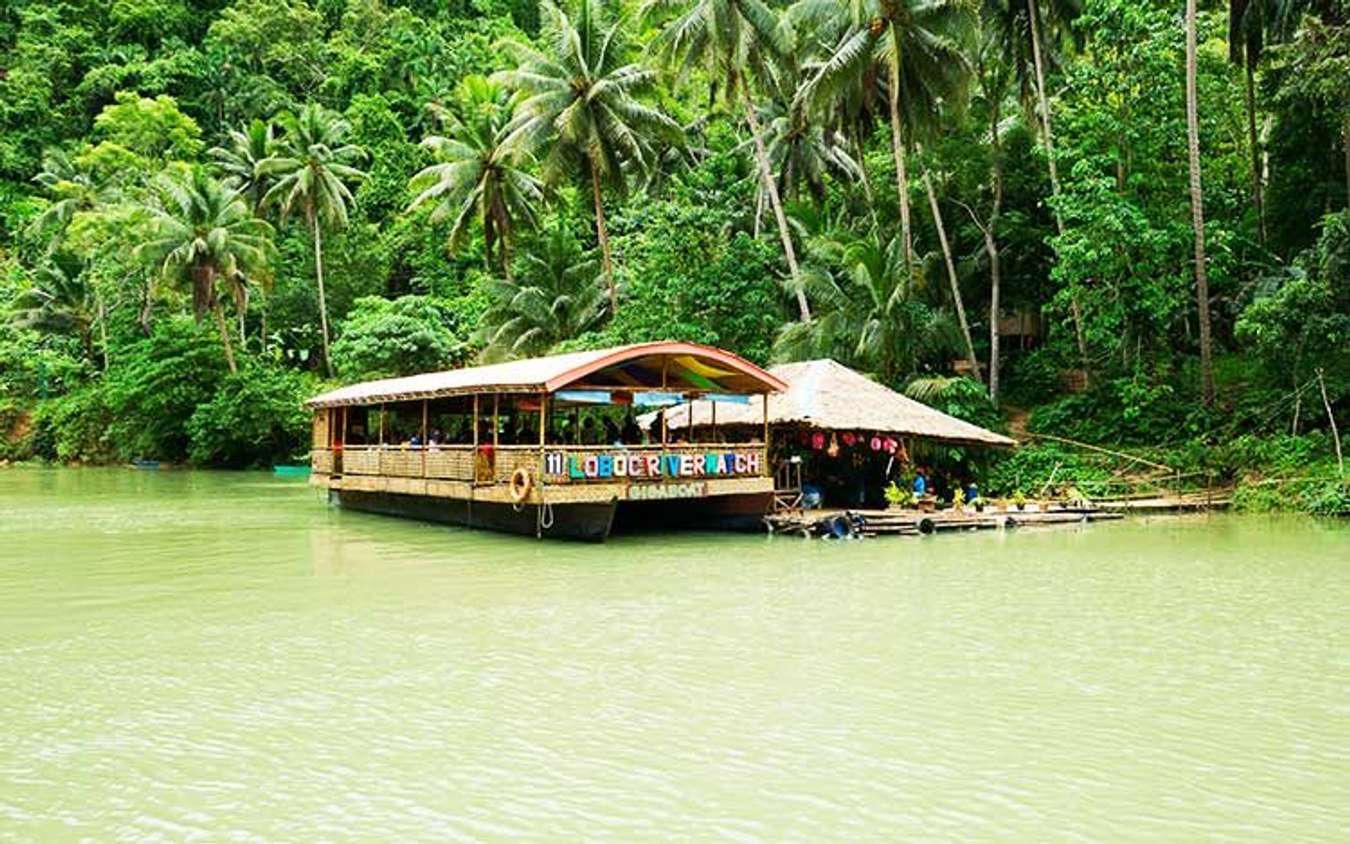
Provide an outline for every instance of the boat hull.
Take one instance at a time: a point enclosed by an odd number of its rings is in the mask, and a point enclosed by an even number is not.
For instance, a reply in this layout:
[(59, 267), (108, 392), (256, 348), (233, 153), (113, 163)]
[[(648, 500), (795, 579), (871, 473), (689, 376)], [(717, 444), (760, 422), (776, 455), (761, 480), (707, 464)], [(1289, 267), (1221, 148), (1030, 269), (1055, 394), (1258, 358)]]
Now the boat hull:
[(514, 505), (492, 502), (391, 493), (344, 490), (329, 490), (330, 502), (347, 509), (522, 535), (599, 542), (607, 538), (612, 528), (616, 506), (614, 502), (592, 502), (551, 505), (551, 523), (547, 509), (542, 515), (537, 505)]

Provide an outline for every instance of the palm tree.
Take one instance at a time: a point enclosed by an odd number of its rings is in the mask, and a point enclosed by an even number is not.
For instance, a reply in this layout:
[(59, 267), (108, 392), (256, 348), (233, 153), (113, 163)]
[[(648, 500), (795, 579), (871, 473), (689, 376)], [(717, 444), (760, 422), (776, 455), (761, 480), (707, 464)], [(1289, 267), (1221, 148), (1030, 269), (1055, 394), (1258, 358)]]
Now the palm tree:
[(601, 0), (579, 0), (575, 19), (547, 0), (542, 5), (544, 49), (509, 39), (501, 45), (518, 66), (492, 78), (521, 95), (501, 146), (527, 153), (543, 149), (542, 164), (546, 182), (581, 176), (590, 182), (603, 270), (611, 300), (611, 312), (617, 311), (618, 299), (603, 203), (603, 186), (624, 192), (630, 173), (646, 173), (656, 160), (655, 140), (681, 138), (681, 126), (663, 112), (640, 101), (639, 94), (654, 82), (655, 73), (628, 61), (619, 26), (608, 21)]
[(647, 0), (644, 13), (650, 18), (672, 14), (658, 35), (656, 46), (665, 63), (678, 68), (681, 76), (687, 76), (694, 68), (702, 68), (729, 104), (740, 96), (751, 135), (762, 190), (773, 210), (802, 323), (812, 319), (809, 303), (804, 293), (800, 267), (778, 186), (772, 175), (771, 157), (752, 97), (747, 73), (759, 76), (761, 81), (771, 83), (769, 76), (772, 61), (786, 61), (794, 51), (788, 31), (763, 0)]
[(150, 216), (146, 241), (137, 247), (136, 254), (153, 262), (164, 279), (184, 285), (192, 291), (194, 314), (199, 322), (209, 311), (214, 316), (230, 372), (238, 372), (217, 285), (242, 286), (266, 266), (270, 245), (271, 225), (253, 215), (239, 188), (226, 186), (198, 167), (185, 176), (164, 175), (155, 180), (152, 199), (147, 209)]
[[(1060, 64), (1060, 48), (1071, 34), (1071, 25), (1083, 12), (1083, 0), (982, 0), (982, 17), (986, 41), (982, 47), (991, 75), (1009, 73), (1017, 81), (1020, 98), (1025, 103), (1031, 102), (1036, 124), (1045, 150), (1053, 200), (1057, 201), (1060, 191), (1050, 106), (1045, 83), (1046, 70)], [(1089, 365), (1081, 308), (1077, 296), (1069, 298), (1076, 342), (1085, 373)], [(1062, 236), (1064, 232), (1062, 214), (1056, 201), (1051, 202), (1057, 233)], [(1012, 80), (1002, 79), (1000, 84), (1010, 84)]]
[(498, 262), (509, 281), (511, 274), (511, 245), (517, 223), (533, 227), (536, 223), (535, 208), (542, 198), (542, 184), (523, 168), (529, 158), (518, 149), (503, 146), (510, 111), (506, 90), (481, 76), (468, 76), (461, 83), (463, 107), (444, 116), (449, 136), (427, 136), (421, 144), (435, 155), (438, 161), (415, 174), (409, 185), (416, 194), (409, 211), (429, 202), (434, 204), (430, 219), (434, 224), (451, 218), (450, 249), (455, 252), (462, 246), (475, 215), (482, 221), (486, 259), (490, 264), (497, 244)]
[(1196, 0), (1186, 0), (1186, 110), (1190, 190), (1194, 239), (1195, 274), (1199, 329), (1202, 397), (1207, 406), (1212, 406), (1215, 395), (1212, 364), (1211, 333), (1204, 225), (1203, 198), (1201, 181), (1197, 97), (1197, 61)]
[(882, 238), (875, 229), (866, 238), (837, 240), (827, 236), (811, 241), (808, 251), (810, 261), (804, 269), (807, 287), (817, 305), (817, 316), (809, 323), (791, 323), (784, 326), (775, 342), (775, 356), (790, 361), (826, 355), (876, 375), (887, 383), (898, 383), (901, 378), (918, 370), (922, 363), (942, 360), (961, 349), (960, 331), (948, 314), (929, 305), (917, 275), (907, 268), (900, 236)]
[[(86, 273), (68, 262), (53, 258), (42, 263), (33, 272), (32, 285), (17, 296), (13, 304), (12, 320), (14, 325), (59, 333), (72, 333), (77, 337), (86, 356), (93, 361), (93, 329), (96, 323), (101, 325), (101, 300)], [(105, 370), (107, 367), (107, 350), (105, 341), (103, 350)]]
[[(794, 201), (804, 187), (810, 193), (818, 206), (824, 202), (826, 189), (825, 180), (827, 174), (850, 182), (861, 178), (861, 167), (847, 150), (845, 139), (836, 131), (808, 113), (804, 102), (796, 97), (800, 75), (794, 63), (786, 61), (770, 72), (769, 97), (758, 109), (764, 130), (764, 142), (771, 170), (777, 173), (777, 194)], [(764, 199), (772, 201), (761, 180), (760, 191)]]
[(332, 376), (328, 319), (323, 273), (322, 230), (324, 226), (344, 227), (348, 220), (348, 206), (355, 201), (346, 183), (362, 180), (366, 174), (354, 166), (366, 157), (361, 147), (344, 142), (351, 127), (346, 120), (312, 102), (303, 107), (298, 114), (284, 112), (278, 119), (284, 132), (273, 155), (259, 162), (256, 172), (261, 176), (275, 177), (276, 181), (264, 194), (263, 204), (279, 204), (283, 222), (292, 213), (299, 210), (312, 234), (314, 246), (316, 279), (322, 336), (325, 370)]
[(483, 358), (489, 360), (531, 356), (547, 353), (562, 341), (574, 338), (599, 325), (606, 315), (607, 290), (599, 278), (596, 259), (584, 254), (562, 218), (534, 247), (522, 256), (519, 284), (494, 280), (488, 291), (491, 304), (484, 316), (476, 339), (484, 345)]
[[(32, 230), (39, 233), (54, 225), (64, 230), (77, 213), (93, 211), (121, 201), (122, 195), (119, 189), (111, 183), (97, 179), (90, 170), (74, 161), (66, 152), (59, 149), (50, 149), (43, 155), (43, 170), (32, 179), (46, 191), (50, 203), (32, 222)], [(55, 245), (60, 239), (59, 233), (50, 245)]]
[(971, 4), (962, 0), (855, 0), (846, 6), (827, 0), (802, 0), (811, 7), (800, 12), (803, 17), (820, 21), (821, 29), (839, 32), (834, 48), (799, 94), (810, 102), (823, 104), (870, 78), (877, 78), (876, 68), (884, 65), (887, 75), (887, 97), (900, 212), (902, 249), (906, 268), (912, 268), (913, 242), (905, 148), (910, 141), (904, 133), (923, 125), (935, 124), (947, 105), (959, 99), (969, 75), (967, 44), (974, 32), (976, 20)]
[(274, 124), (255, 118), (238, 130), (230, 130), (228, 145), (212, 147), (208, 152), (229, 183), (240, 189), (242, 197), (248, 202), (253, 213), (261, 217), (263, 201), (269, 186), (269, 179), (259, 172), (259, 166), (274, 153), (276, 142)]

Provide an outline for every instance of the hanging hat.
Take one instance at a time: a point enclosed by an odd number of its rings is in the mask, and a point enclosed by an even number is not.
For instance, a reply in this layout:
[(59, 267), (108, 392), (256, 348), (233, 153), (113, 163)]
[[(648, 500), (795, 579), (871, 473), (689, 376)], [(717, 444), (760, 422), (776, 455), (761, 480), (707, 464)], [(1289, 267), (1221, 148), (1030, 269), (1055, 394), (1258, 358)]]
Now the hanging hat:
[(882, 447), (882, 441), (880, 437), (874, 435), (870, 441), (870, 448), (874, 451), (880, 451)]
[(825, 446), (825, 437), (823, 432), (816, 431), (812, 436), (811, 441), (812, 448), (817, 451), (822, 450)]

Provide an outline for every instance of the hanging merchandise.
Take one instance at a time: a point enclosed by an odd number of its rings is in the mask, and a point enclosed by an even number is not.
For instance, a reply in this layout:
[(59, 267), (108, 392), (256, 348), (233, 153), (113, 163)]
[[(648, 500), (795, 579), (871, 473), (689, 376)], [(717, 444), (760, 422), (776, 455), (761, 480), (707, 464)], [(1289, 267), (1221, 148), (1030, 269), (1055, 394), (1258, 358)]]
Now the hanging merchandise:
[(843, 436), (845, 446), (849, 447), (853, 447), (857, 441), (857, 437), (851, 432), (846, 432)]
[(870, 441), (870, 447), (872, 451), (880, 451), (882, 448), (882, 439), (878, 436), (873, 436)]
[(812, 448), (817, 451), (824, 449), (825, 445), (825, 437), (823, 433), (818, 431), (812, 434), (811, 441)]
[(836, 435), (831, 433), (829, 448), (827, 450), (827, 455), (832, 458), (837, 457), (840, 451), (838, 440)]

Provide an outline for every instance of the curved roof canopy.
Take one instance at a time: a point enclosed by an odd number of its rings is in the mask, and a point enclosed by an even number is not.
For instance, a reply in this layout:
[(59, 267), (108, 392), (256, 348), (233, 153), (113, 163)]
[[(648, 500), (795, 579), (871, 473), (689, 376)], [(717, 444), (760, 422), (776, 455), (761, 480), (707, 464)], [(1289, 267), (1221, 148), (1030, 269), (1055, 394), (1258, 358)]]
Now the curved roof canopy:
[[(912, 436), (953, 443), (1006, 447), (1016, 446), (1014, 440), (944, 413), (894, 391), (831, 359), (775, 365), (769, 371), (789, 384), (787, 391), (768, 396), (768, 420), (770, 424), (797, 424), (826, 429), (865, 431)], [(760, 398), (752, 398), (748, 404), (716, 403), (716, 421), (718, 425), (762, 424), (764, 410)], [(712, 402), (702, 400), (669, 408), (665, 412), (668, 428), (674, 430), (688, 426), (691, 412), (696, 425), (707, 425), (713, 422)]]
[(479, 393), (552, 393), (567, 387), (619, 391), (665, 390), (687, 394), (717, 393), (748, 394), (763, 393), (786, 389), (787, 385), (777, 377), (730, 352), (703, 345), (680, 342), (651, 342), (591, 351), (577, 352), (354, 384), (313, 397), (305, 405), (315, 408), (429, 399)]

